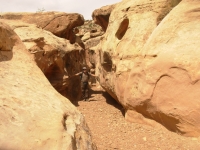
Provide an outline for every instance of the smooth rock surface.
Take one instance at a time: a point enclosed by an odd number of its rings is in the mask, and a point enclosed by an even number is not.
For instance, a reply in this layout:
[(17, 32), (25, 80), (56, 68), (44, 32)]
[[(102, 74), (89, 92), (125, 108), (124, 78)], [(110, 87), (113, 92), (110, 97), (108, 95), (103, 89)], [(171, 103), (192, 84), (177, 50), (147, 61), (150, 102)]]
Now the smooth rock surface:
[(200, 103), (199, 99), (200, 95), (199, 91), (200, 83), (199, 85), (200, 76), (199, 71), (200, 55), (198, 38), (200, 34), (199, 7), (200, 3), (198, 0), (192, 1), (184, 0), (175, 8), (167, 16), (154, 31), (145, 45), (142, 51), (142, 58), (136, 62), (140, 65), (135, 65), (132, 70), (128, 80), (125, 94), (124, 102), (127, 106), (129, 105), (128, 109), (134, 109), (146, 116), (159, 122), (165, 126), (170, 130), (176, 132), (189, 136), (200, 136)]
[(97, 71), (100, 77), (100, 82), (104, 89), (124, 107), (126, 111), (126, 118), (131, 121), (142, 120), (138, 122), (146, 123), (144, 117), (156, 120), (170, 130), (188, 136), (200, 136), (200, 120), (199, 116), (200, 112), (199, 96), (199, 67), (198, 38), (200, 34), (198, 0), (191, 1), (187, 0), (182, 1), (178, 0), (165, 1), (157, 0), (150, 1), (144, 0), (138, 0), (132, 1), (124, 0), (117, 4), (111, 13), (108, 27), (101, 42), (98, 46), (96, 51), (99, 52), (99, 61), (97, 64)]
[[(37, 66), (32, 57), (20, 39), (10, 27), (4, 23), (0, 22), (0, 75), (0, 109), (0, 149), (6, 150), (17, 149), (29, 149), (33, 150), (38, 149), (72, 150), (81, 149), (83, 150), (88, 149), (96, 149), (91, 139), (90, 132), (85, 122), (83, 117), (77, 109), (65, 98), (58, 93), (51, 85), (42, 72)], [(9, 46), (4, 44), (5, 42), (9, 42)]]

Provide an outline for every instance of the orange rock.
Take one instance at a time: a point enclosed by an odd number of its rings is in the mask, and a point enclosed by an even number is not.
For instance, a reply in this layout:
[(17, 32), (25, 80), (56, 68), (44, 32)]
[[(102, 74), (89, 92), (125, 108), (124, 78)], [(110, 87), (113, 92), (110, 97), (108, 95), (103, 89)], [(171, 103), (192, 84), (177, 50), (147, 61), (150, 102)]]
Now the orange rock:
[[(26, 14), (26, 13), (19, 14), (12, 13), (10, 18), (8, 20), (8, 14), (3, 14), (1, 20), (9, 24), (19, 36), (23, 42), (30, 53), (34, 55), (34, 58), (38, 66), (43, 72), (47, 78), (57, 91), (67, 98), (69, 98), (75, 105), (81, 96), (80, 86), (79, 82), (79, 78), (75, 78), (63, 79), (63, 75), (67, 75), (71, 76), (79, 72), (82, 68), (81, 64), (85, 64), (85, 56), (84, 52), (80, 46), (76, 43), (74, 44), (70, 44), (70, 41), (66, 40), (67, 39), (60, 38), (54, 35), (50, 32), (46, 30), (40, 28), (32, 22), (31, 17), (36, 16), (39, 18), (43, 18), (45, 16), (53, 17), (53, 14), (55, 14), (54, 18), (55, 18), (64, 13), (38, 13), (34, 14), (30, 13)], [(75, 24), (76, 20), (72, 20), (68, 26), (71, 24)], [(30, 16), (30, 20), (27, 21), (28, 16)], [(16, 18), (21, 14), (21, 18)], [(66, 21), (66, 29), (67, 27), (67, 19)], [(69, 17), (69, 14), (64, 14)], [(70, 32), (70, 29), (66, 32)], [(56, 22), (59, 23), (61, 22)]]
[(146, 116), (159, 122), (170, 130), (176, 132), (189, 136), (200, 136), (200, 113), (199, 88), (200, 84), (198, 82), (200, 78), (199, 73), (199, 50), (198, 36), (200, 33), (200, 23), (198, 19), (199, 12), (197, 11), (200, 2), (196, 0), (194, 1), (183, 1), (169, 13), (154, 31), (145, 45), (141, 52), (143, 57), (137, 61), (141, 64), (133, 68), (129, 77), (124, 99), (124, 103), (131, 106), (137, 111), (144, 114)]
[[(200, 106), (198, 98), (200, 96), (198, 91), (199, 81), (199, 50), (198, 38), (200, 33), (199, 18), (199, 13), (198, 8), (199, 4), (198, 0), (191, 1), (183, 0), (182, 2), (178, 1), (166, 1), (156, 0), (152, 1), (142, 0), (138, 0), (132, 1), (124, 0), (117, 4), (110, 15), (108, 27), (101, 42), (97, 49), (99, 52), (99, 62), (97, 66), (97, 72), (100, 76), (100, 83), (109, 94), (124, 106), (125, 110), (133, 110), (138, 112), (149, 118), (153, 119), (160, 123), (170, 130), (188, 136), (200, 136)], [(128, 117), (131, 120), (130, 114)]]
[(59, 37), (65, 38), (69, 40), (70, 40), (71, 44), (75, 42), (75, 33), (73, 32), (73, 28), (84, 24), (84, 19), (82, 15), (75, 13), (67, 13), (69, 14), (62, 12), (39, 12), (37, 13), (5, 13), (1, 15), (1, 18), (5, 20), (13, 20), (22, 21), (31, 24), (35, 24), (39, 28), (49, 31), (55, 35)]
[(95, 23), (101, 26), (104, 31), (106, 31), (108, 24), (110, 15), (115, 6), (115, 4), (112, 5), (104, 6), (98, 9), (94, 10), (92, 14), (92, 19), (93, 17), (94, 23)]
[(65, 98), (58, 93), (51, 85), (37, 66), (32, 57), (20, 39), (12, 29), (7, 25), (1, 22), (0, 23), (0, 66), (0, 117), (0, 149), (56, 149), (60, 150), (65, 149), (96, 149), (92, 142), (88, 127), (85, 122), (83, 117), (77, 109)]

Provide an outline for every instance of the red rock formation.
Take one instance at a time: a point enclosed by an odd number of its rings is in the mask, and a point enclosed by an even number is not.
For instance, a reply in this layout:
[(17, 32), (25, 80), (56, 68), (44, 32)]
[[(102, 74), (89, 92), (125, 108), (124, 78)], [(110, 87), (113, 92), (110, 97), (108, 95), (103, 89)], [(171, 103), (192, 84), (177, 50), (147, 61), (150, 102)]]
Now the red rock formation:
[[(69, 78), (68, 77), (80, 71), (82, 67), (85, 63), (85, 53), (83, 49), (76, 43), (71, 45), (68, 40), (55, 36), (46, 30), (39, 28), (38, 29), (38, 25), (30, 24), (34, 20), (30, 18), (27, 22), (28, 16), (32, 16), (36, 15), (39, 18), (46, 14), (47, 17), (47, 13), (39, 15), (39, 14), (26, 14), (21, 13), (19, 19), (19, 14), (11, 14), (10, 18), (8, 14), (2, 15), (2, 20), (8, 23), (14, 30), (19, 36), (24, 43), (29, 52), (32, 53), (37, 64), (46, 76), (47, 78), (57, 91), (61, 93), (64, 96), (68, 98), (74, 103), (81, 98), (80, 86), (79, 77)], [(70, 32), (71, 24), (76, 24), (77, 20), (71, 20), (65, 28), (66, 32)], [(50, 15), (49, 14), (49, 18), (57, 18)], [(58, 12), (54, 14), (59, 14)], [(56, 25), (55, 21), (54, 25)]]
[(80, 46), (82, 44), (80, 44), (81, 42), (84, 46), (85, 52), (86, 63), (89, 68), (94, 68), (96, 63), (93, 61), (98, 58), (96, 58), (96, 53), (94, 49), (100, 42), (101, 40), (102, 35), (105, 33), (100, 26), (94, 23), (94, 21), (90, 20), (86, 20), (88, 21), (85, 21), (84, 25), (80, 26), (75, 29), (77, 34), (76, 33), (77, 40), (77, 44), (78, 42)]
[[(197, 91), (199, 78), (198, 67), (199, 62), (198, 55), (198, 37), (200, 30), (198, 17), (199, 13), (198, 9), (199, 1), (178, 0), (164, 1), (156, 0), (152, 1), (140, 0), (132, 1), (124, 0), (116, 5), (111, 14), (108, 27), (100, 45), (98, 45), (97, 51), (100, 51), (99, 58), (100, 60), (97, 66), (101, 84), (117, 101), (121, 103), (126, 110), (126, 119), (133, 121), (138, 120), (143, 116), (155, 120), (163, 125), (170, 130), (188, 136), (200, 136), (199, 104), (198, 97), (200, 96)], [(134, 117), (139, 115), (139, 119)]]
[(77, 109), (65, 98), (55, 91), (43, 74), (41, 70), (37, 66), (32, 57), (20, 39), (12, 29), (7, 25), (1, 22), (0, 23), (0, 76), (0, 116), (0, 132), (1, 130), (0, 139), (0, 149), (29, 149), (33, 150), (38, 149), (51, 149), (60, 150), (69, 149), (73, 150), (78, 149), (84, 150), (87, 149), (91, 150), (96, 149), (92, 142), (88, 127), (85, 123), (83, 117)]
[[(158, 22), (157, 20), (159, 16), (163, 13), (163, 8), (168, 8), (169, 2), (167, 1), (155, 1), (149, 2), (145, 0), (141, 1), (137, 0), (138, 1), (131, 1), (125, 0), (116, 5), (111, 14), (110, 18), (109, 25), (103, 38), (102, 37), (101, 45), (99, 45), (97, 51), (100, 51), (100, 60), (99, 65), (100, 65), (99, 69), (101, 81), (102, 86), (117, 100), (124, 100), (124, 90), (126, 86), (127, 79), (130, 73), (130, 71), (133, 67), (135, 65), (133, 61), (138, 57), (142, 48), (153, 31), (157, 26)], [(123, 101), (120, 102), (123, 104)]]
[(93, 17), (94, 23), (95, 23), (101, 26), (104, 31), (106, 31), (108, 24), (110, 15), (115, 6), (115, 4), (112, 5), (104, 6), (98, 9), (94, 10), (92, 14), (92, 19)]
[(159, 122), (165, 126), (170, 130), (176, 132), (189, 136), (200, 136), (200, 103), (199, 99), (200, 95), (198, 88), (200, 87), (199, 80), (200, 80), (199, 71), (200, 55), (198, 49), (199, 49), (198, 36), (200, 33), (200, 22), (198, 18), (199, 14), (198, 7), (200, 3), (198, 0), (190, 1), (184, 0), (178, 6), (171, 11), (154, 31), (142, 50), (142, 58), (138, 60), (139, 65), (133, 67), (127, 83), (128, 83), (125, 92), (124, 103), (130, 106), (128, 109), (134, 109), (146, 116)]
[(70, 40), (71, 43), (75, 43), (75, 35), (73, 31), (73, 27), (74, 28), (83, 24), (84, 24), (84, 19), (82, 15), (76, 13), (70, 14), (59, 12), (41, 12), (39, 13), (7, 13), (2, 15), (1, 17), (2, 19), (11, 20), (20, 20), (24, 22), (37, 25), (37, 27), (49, 31), (55, 35), (59, 37), (65, 38), (69, 40)]

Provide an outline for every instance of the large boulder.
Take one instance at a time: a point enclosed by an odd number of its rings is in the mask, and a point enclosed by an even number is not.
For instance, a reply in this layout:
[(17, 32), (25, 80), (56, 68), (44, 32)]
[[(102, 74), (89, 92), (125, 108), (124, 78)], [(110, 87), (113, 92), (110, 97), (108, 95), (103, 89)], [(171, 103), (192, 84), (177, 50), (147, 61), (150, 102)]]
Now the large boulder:
[(20, 39), (10, 27), (4, 23), (0, 22), (0, 75), (0, 109), (0, 132), (0, 149), (8, 150), (13, 149), (49, 149), (62, 150), (66, 149), (70, 150), (83, 149), (81, 150), (90, 149), (96, 149), (92, 142), (89, 130), (85, 122), (83, 117), (77, 109), (65, 98), (55, 91), (42, 72), (37, 66), (32, 57)]
[[(155, 0), (151, 1), (143, 0), (138, 0), (132, 1), (124, 0), (115, 6), (110, 16), (108, 27), (100, 44), (98, 45), (97, 52), (99, 51), (99, 61), (97, 67), (97, 71), (100, 76), (100, 82), (103, 88), (113, 97), (122, 104), (126, 111), (126, 118), (131, 121), (138, 120), (135, 116), (139, 117), (144, 116), (147, 118), (153, 119), (162, 124), (167, 128), (172, 131), (189, 136), (200, 136), (200, 131), (199, 126), (200, 122), (199, 117), (199, 113), (198, 86), (199, 77), (198, 64), (198, 37), (200, 30), (198, 17), (199, 13), (198, 9), (199, 1), (175, 0)], [(139, 112), (141, 115), (133, 112)]]
[[(13, 18), (17, 18), (18, 14), (12, 14), (12, 19), (5, 19), (7, 15), (3, 16), (4, 19), (0, 19), (9, 24), (12, 28), (18, 35), (26, 47), (29, 52), (34, 55), (34, 59), (39, 67), (56, 90), (64, 96), (69, 98), (75, 105), (81, 96), (79, 77), (69, 78), (68, 77), (73, 75), (78, 72), (82, 69), (82, 65), (85, 64), (85, 54), (84, 49), (81, 48), (78, 43), (72, 44), (67, 40), (63, 38), (59, 38), (48, 31), (38, 27), (38, 25), (27, 23), (27, 21), (23, 19), (19, 19), (14, 20)], [(26, 13), (23, 15), (26, 16)]]
[(166, 126), (169, 130), (183, 134), (187, 136), (200, 136), (200, 99), (199, 101), (200, 94), (199, 90), (200, 86), (199, 80), (200, 80), (199, 70), (200, 58), (199, 60), (200, 54), (199, 49), (200, 45), (199, 41), (200, 29), (200, 22), (199, 18), (200, 14), (199, 9), (200, 1), (196, 0), (192, 1), (187, 0), (183, 0), (180, 4), (169, 13), (154, 31), (145, 45), (141, 52), (141, 58), (137, 58), (137, 61), (134, 61), (134, 65), (126, 85), (126, 89), (124, 95), (123, 103), (128, 111), (128, 115), (130, 119), (131, 109), (143, 114), (143, 115), (147, 117), (155, 120)]
[(150, 2), (146, 0), (136, 0), (132, 1), (124, 0), (117, 4), (111, 13), (109, 21), (109, 25), (99, 46), (100, 56), (98, 71), (100, 74), (101, 85), (105, 88), (108, 93), (113, 96), (116, 100), (120, 100), (123, 105), (124, 92), (129, 74), (134, 65), (134, 61), (133, 60), (137, 59), (140, 52), (149, 37), (154, 30), (158, 25), (161, 20), (166, 14), (168, 12), (179, 2), (175, 2), (166, 0), (155, 0)]
[(115, 7), (116, 4), (112, 4), (114, 5), (110, 5), (104, 6), (98, 9), (94, 10), (92, 14), (92, 19), (93, 17), (94, 23), (95, 23), (101, 26), (104, 31), (106, 31), (108, 24), (110, 15), (112, 11)]
[(101, 26), (104, 31), (105, 32), (107, 28), (109, 20), (110, 15), (113, 10), (114, 9), (116, 4), (112, 4), (114, 5), (110, 5), (104, 6), (98, 9), (94, 10), (92, 14), (92, 19), (93, 17), (94, 23), (95, 23)]
[(73, 31), (73, 28), (84, 24), (84, 19), (82, 15), (75, 13), (54, 12), (39, 12), (37, 13), (2, 13), (1, 15), (1, 19), (14, 20), (18, 21), (22, 21), (28, 23), (37, 25), (37, 27), (41, 28), (41, 29), (49, 31), (55, 35), (59, 37), (65, 38), (69, 40), (70, 40), (71, 44), (75, 42), (75, 35)]

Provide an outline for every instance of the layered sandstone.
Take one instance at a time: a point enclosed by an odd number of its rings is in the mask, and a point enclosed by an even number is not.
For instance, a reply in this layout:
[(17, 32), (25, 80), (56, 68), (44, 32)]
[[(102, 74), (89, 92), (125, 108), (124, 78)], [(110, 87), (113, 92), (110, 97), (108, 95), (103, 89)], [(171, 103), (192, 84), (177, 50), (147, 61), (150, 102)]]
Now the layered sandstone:
[(100, 42), (102, 37), (105, 32), (103, 31), (102, 27), (94, 23), (94, 21), (90, 20), (86, 20), (84, 24), (85, 25), (80, 26), (76, 28), (75, 27), (75, 31), (77, 39), (77, 43), (82, 43), (83, 46), (84, 44), (85, 53), (86, 63), (89, 68), (95, 68), (96, 62), (97, 57), (95, 49), (96, 47)]
[[(2, 20), (9, 24), (12, 28), (19, 36), (25, 45), (29, 52), (33, 55), (36, 62), (39, 67), (56, 90), (64, 96), (68, 98), (76, 104), (76, 101), (80, 99), (81, 95), (80, 90), (80, 84), (78, 76), (70, 79), (68, 77), (73, 75), (81, 70), (82, 65), (86, 64), (85, 57), (85, 53), (83, 48), (79, 44), (81, 43), (70, 44), (70, 41), (63, 38), (59, 38), (58, 36), (54, 36), (59, 34), (60, 36), (71, 32), (75, 35), (71, 28), (76, 25), (80, 25), (76, 22), (82, 23), (82, 19), (76, 19), (79, 17), (74, 17), (74, 19), (69, 19), (75, 15), (60, 13), (55, 13), (51, 12), (49, 13), (28, 13), (6, 14), (2, 15)], [(48, 28), (44, 26), (45, 22), (51, 24)], [(34, 19), (38, 19), (42, 22), (34, 22)], [(54, 30), (55, 26), (59, 26), (58, 30)], [(38, 25), (43, 26), (41, 29)], [(53, 14), (55, 15), (53, 18)]]
[(75, 35), (73, 31), (73, 28), (80, 26), (84, 24), (84, 19), (82, 15), (76, 13), (72, 13), (56, 12), (40, 12), (36, 13), (5, 13), (1, 14), (1, 19), (11, 20), (22, 21), (26, 23), (33, 24), (37, 25), (38, 28), (49, 31), (55, 35), (59, 37), (65, 38), (69, 40), (70, 40), (71, 43), (75, 43), (76, 37), (75, 39)]
[(158, 18), (162, 18), (159, 16), (163, 16), (167, 8), (171, 10), (172, 4), (168, 1), (162, 1), (156, 0), (149, 2), (144, 0), (142, 1), (137, 0), (133, 1), (124, 0), (120, 3), (116, 4), (116, 5), (110, 16), (109, 25), (98, 49), (100, 50), (100, 60), (99, 65), (100, 63), (99, 71), (101, 75), (101, 83), (104, 88), (116, 99), (123, 99), (124, 91), (126, 86), (126, 82), (130, 72), (134, 65), (133, 60), (137, 58), (142, 48), (153, 31), (157, 26), (160, 21)]
[(115, 7), (116, 4), (112, 4), (114, 5), (110, 5), (104, 6), (98, 9), (94, 10), (92, 14), (92, 19), (93, 17), (94, 23), (95, 23), (101, 26), (104, 31), (106, 31), (108, 24), (110, 15), (112, 11)]
[(0, 81), (1, 84), (0, 89), (0, 116), (1, 114), (0, 123), (1, 121), (0, 128), (1, 133), (0, 136), (0, 149), (41, 149), (56, 149), (60, 150), (65, 149), (73, 150), (78, 149), (96, 149), (92, 142), (89, 130), (85, 122), (83, 117), (69, 101), (54, 90), (54, 89), (45, 77), (41, 70), (37, 66), (33, 59), (34, 59), (27, 50), (25, 46), (16, 34), (9, 26), (4, 23), (0, 22), (0, 75), (1, 76)]
[[(129, 120), (149, 123), (149, 121), (140, 121), (141, 116), (148, 118), (153, 119), (162, 124), (170, 130), (179, 133), (190, 136), (200, 136), (199, 126), (200, 122), (199, 117), (199, 110), (198, 91), (197, 93), (199, 76), (198, 75), (198, 39), (199, 30), (198, 13), (199, 15), (198, 6), (199, 2), (197, 0), (193, 1), (183, 0), (181, 3), (180, 0), (163, 1), (159, 0), (148, 1), (144, 0), (137, 0), (133, 1), (123, 0), (121, 3), (117, 4), (111, 13), (107, 30), (102, 40), (97, 49), (100, 52), (97, 70), (100, 75), (100, 83), (108, 93), (123, 105), (126, 111), (126, 118)], [(133, 118), (136, 116), (140, 118)]]
[(156, 120), (166, 126), (169, 130), (190, 136), (200, 136), (200, 103), (199, 99), (200, 95), (199, 90), (200, 85), (199, 82), (200, 78), (199, 73), (200, 54), (198, 50), (199, 48), (198, 37), (200, 33), (199, 9), (200, 1), (190, 1), (184, 0), (168, 14), (160, 24), (154, 31), (145, 45), (141, 52), (142, 54), (142, 58), (137, 60), (134, 65), (128, 80), (126, 89), (124, 95), (125, 97), (123, 101), (126, 105), (129, 105), (128, 109), (133, 109), (149, 118)]

